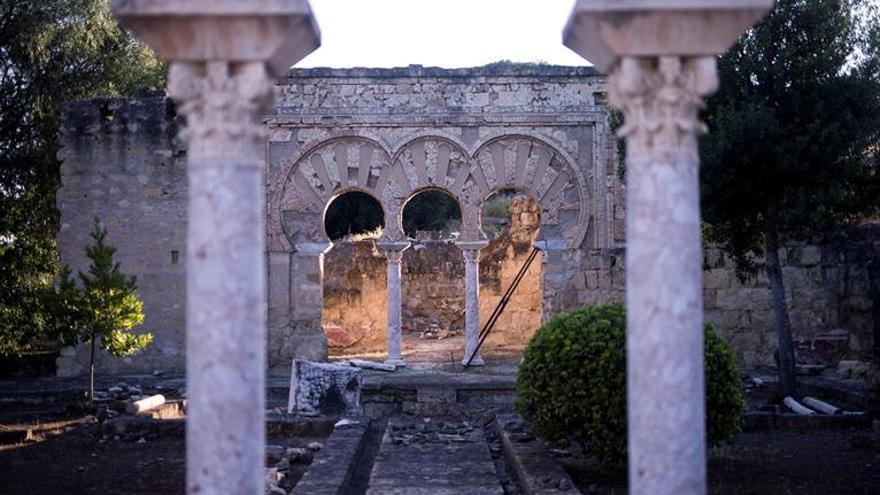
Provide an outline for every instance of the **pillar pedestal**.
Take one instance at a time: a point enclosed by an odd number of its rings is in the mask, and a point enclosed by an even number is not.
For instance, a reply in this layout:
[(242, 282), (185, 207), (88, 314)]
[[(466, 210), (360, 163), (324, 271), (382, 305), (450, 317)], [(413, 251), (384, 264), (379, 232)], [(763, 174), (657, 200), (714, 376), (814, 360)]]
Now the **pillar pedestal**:
[(410, 242), (381, 242), (376, 244), (386, 257), (387, 261), (387, 355), (384, 363), (402, 367), (406, 364), (402, 356), (402, 301), (401, 278), (401, 264), (403, 252), (410, 247)]
[(320, 44), (317, 30), (306, 0), (258, 0), (244, 3), (231, 0), (191, 1), (116, 0), (113, 9), (121, 21), (171, 63), (169, 77), (170, 92), (187, 123), (181, 135), (187, 142), (189, 200), (186, 263), (187, 453), (187, 493), (203, 495), (263, 493), (265, 453), (266, 286), (264, 178), (259, 149), (266, 144), (261, 117), (271, 108), (273, 80)]
[(488, 241), (463, 241), (455, 244), (462, 250), (465, 264), (465, 351), (462, 364), (466, 364), (470, 359), (470, 365), (483, 366), (485, 362), (479, 353), (474, 354), (478, 346), (480, 329), (480, 309), (479, 294), (480, 290), (479, 269), (480, 250), (488, 245)]

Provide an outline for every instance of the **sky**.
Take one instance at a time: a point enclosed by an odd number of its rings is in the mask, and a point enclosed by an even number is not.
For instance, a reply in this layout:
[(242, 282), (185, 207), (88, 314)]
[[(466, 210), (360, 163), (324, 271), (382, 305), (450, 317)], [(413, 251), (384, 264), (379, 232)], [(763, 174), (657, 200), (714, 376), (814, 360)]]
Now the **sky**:
[(575, 0), (310, 0), (322, 37), (322, 46), (297, 64), (296, 67), (401, 67), (413, 64), (450, 68), (478, 66), (505, 59), (517, 62), (543, 62), (560, 65), (590, 65), (586, 61), (561, 44), (562, 31)]

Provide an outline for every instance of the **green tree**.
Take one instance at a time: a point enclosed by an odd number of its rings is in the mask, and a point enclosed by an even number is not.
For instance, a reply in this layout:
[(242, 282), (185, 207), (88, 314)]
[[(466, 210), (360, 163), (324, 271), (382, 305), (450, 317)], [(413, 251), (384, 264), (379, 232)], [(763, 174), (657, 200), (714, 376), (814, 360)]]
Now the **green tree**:
[(880, 66), (877, 11), (868, 0), (778, 0), (774, 10), (718, 61), (722, 87), (710, 101), (706, 117), (711, 132), (701, 141), (703, 209), (708, 239), (719, 243), (734, 262), (741, 280), (752, 278), (763, 268), (770, 282), (776, 315), (780, 393), (793, 396), (796, 389), (795, 363), (788, 306), (778, 252), (789, 241), (814, 241), (835, 228), (855, 222), (877, 212), (880, 188), (877, 171), (877, 152), (880, 141)]
[(0, 4), (0, 355), (16, 355), (26, 350), (33, 340), (47, 330), (50, 319), (45, 300), (59, 265), (54, 240), (58, 225), (58, 213), (55, 207), (55, 193), (59, 184), (57, 133), (61, 105), (66, 101), (86, 98), (136, 95), (145, 88), (165, 88), (165, 67), (150, 51), (121, 28), (110, 13), (108, 0), (2, 0)]
[(68, 267), (63, 267), (56, 299), (56, 324), (63, 342), (67, 345), (90, 344), (90, 376), (89, 397), (94, 399), (96, 351), (99, 347), (115, 357), (132, 355), (152, 343), (153, 337), (150, 333), (134, 334), (129, 331), (144, 321), (143, 304), (136, 292), (137, 287), (135, 277), (122, 274), (119, 265), (113, 258), (116, 248), (105, 244), (106, 233), (96, 217), (94, 228), (91, 234), (94, 244), (86, 249), (86, 253), (91, 262), (88, 273), (79, 272), (81, 287), (76, 284)]

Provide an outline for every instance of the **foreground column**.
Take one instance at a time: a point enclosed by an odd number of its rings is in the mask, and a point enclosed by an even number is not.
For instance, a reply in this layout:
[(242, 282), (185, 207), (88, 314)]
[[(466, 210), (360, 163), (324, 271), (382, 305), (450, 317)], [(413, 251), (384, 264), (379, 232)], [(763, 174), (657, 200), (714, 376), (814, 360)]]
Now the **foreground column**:
[(407, 242), (381, 242), (376, 245), (385, 254), (387, 261), (387, 355), (385, 363), (400, 366), (404, 366), (405, 362), (401, 355), (402, 347), (402, 315), (401, 264), (403, 252), (411, 245)]
[[(702, 256), (700, 227), (697, 132), (701, 127), (696, 120), (700, 94), (714, 88), (714, 58), (688, 59), (665, 57), (640, 60), (625, 58), (614, 73), (610, 91), (614, 104), (625, 109), (627, 146), (627, 356), (630, 481), (634, 493), (692, 494), (705, 492), (705, 435), (702, 308)], [(661, 109), (677, 119), (663, 123)], [(658, 130), (652, 133), (650, 118), (658, 118)], [(664, 93), (676, 99), (661, 100)], [(633, 102), (651, 102), (649, 107)]]
[(602, 0), (579, 0), (565, 32), (565, 44), (612, 74), (609, 83), (610, 102), (623, 111), (625, 123), (620, 134), (627, 139), (627, 360), (629, 488), (633, 495), (679, 495), (704, 494), (706, 489), (704, 368), (703, 363), (702, 253), (700, 221), (697, 137), (706, 127), (697, 119), (705, 96), (717, 89), (716, 55), (724, 51), (746, 27), (772, 5), (772, 0), (692, 0), (684, 8), (666, 0), (637, 0), (619, 3)]
[[(460, 242), (456, 243), (463, 253), (465, 265), (465, 274), (466, 280), (465, 289), (465, 351), (462, 363), (466, 364), (477, 348), (480, 330), (479, 275), (479, 268), (480, 250), (488, 245), (488, 241), (475, 241), (471, 242)], [(478, 352), (471, 361), (471, 365), (485, 365), (484, 360)]]
[[(255, 0), (244, 6), (231, 0), (207, 1), (178, 1), (124, 0), (113, 4), (120, 19), (172, 63), (169, 75), (170, 91), (187, 123), (182, 135), (187, 142), (188, 165), (187, 312), (187, 492), (193, 494), (256, 494), (264, 492), (266, 305), (265, 221), (263, 163), (257, 152), (265, 141), (261, 117), (271, 107), (273, 77), (317, 46), (318, 38), (306, 1), (280, 0)], [(296, 50), (288, 43), (295, 38)]]

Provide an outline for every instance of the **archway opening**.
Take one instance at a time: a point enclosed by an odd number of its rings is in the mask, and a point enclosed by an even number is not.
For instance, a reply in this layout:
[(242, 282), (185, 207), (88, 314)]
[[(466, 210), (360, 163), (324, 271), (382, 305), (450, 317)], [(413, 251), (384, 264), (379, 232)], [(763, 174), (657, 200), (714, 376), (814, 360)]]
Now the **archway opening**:
[(342, 194), (335, 198), (328, 206), (324, 219), (324, 225), (327, 236), (334, 242), (341, 240), (353, 240), (376, 239), (381, 237), (384, 227), (384, 214), (381, 204), (372, 196), (366, 193), (358, 191), (351, 191)]
[(338, 196), (329, 204), (324, 217), (324, 225), (327, 236), (333, 241), (333, 247), (324, 255), (322, 326), (328, 341), (328, 351), (331, 356), (340, 356), (370, 352), (380, 353), (384, 350), (386, 338), (387, 296), (386, 259), (376, 247), (376, 240), (382, 237), (384, 226), (384, 212), (380, 203), (371, 195), (358, 191), (349, 191)]
[(541, 227), (539, 202), (527, 192), (512, 188), (502, 188), (489, 195), (483, 203), (481, 211), (481, 223), (484, 234), (489, 241), (488, 246), (482, 250), (480, 265), (480, 325), (486, 322), (521, 270), (525, 270), (508, 303), (481, 350), (484, 355), (516, 353), (521, 351), (541, 325), (543, 308), (542, 291), (543, 256), (539, 252), (525, 269)]
[(402, 224), (404, 232), (412, 241), (412, 247), (404, 253), (402, 265), (402, 324), (405, 353), (422, 362), (449, 362), (451, 353), (459, 356), (463, 350), (465, 278), (463, 257), (460, 248), (453, 242), (458, 239), (462, 223), (462, 208), (457, 200), (447, 192), (437, 189), (426, 189), (414, 194), (404, 206), (402, 213)]
[(462, 212), (457, 200), (446, 192), (436, 189), (428, 189), (417, 193), (405, 204), (402, 214), (402, 224), (404, 232), (409, 238), (417, 240), (445, 240), (457, 238), (461, 228)]

